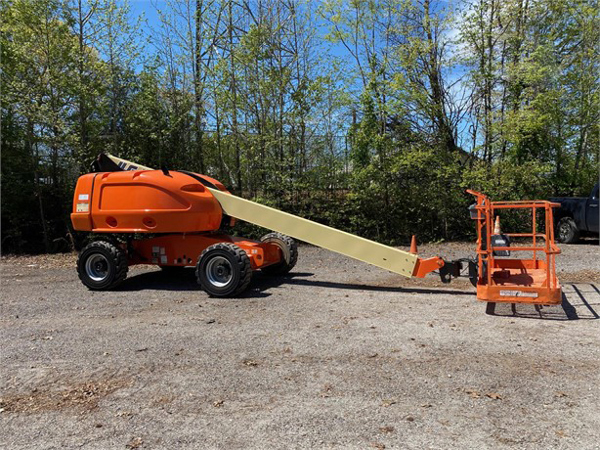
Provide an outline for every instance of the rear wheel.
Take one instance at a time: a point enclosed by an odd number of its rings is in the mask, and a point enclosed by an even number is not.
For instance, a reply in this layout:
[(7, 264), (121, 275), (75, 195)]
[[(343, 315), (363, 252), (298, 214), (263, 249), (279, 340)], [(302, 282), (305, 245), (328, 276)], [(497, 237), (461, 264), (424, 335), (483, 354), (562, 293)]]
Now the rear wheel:
[(261, 242), (274, 244), (278, 246), (282, 254), (282, 258), (280, 262), (264, 267), (261, 271), (266, 274), (271, 275), (282, 275), (287, 273), (296, 265), (298, 257), (298, 249), (296, 241), (288, 236), (278, 233), (269, 233), (261, 238)]
[(196, 270), (197, 281), (205, 292), (214, 297), (230, 297), (238, 295), (246, 289), (251, 281), (252, 269), (248, 255), (239, 247), (230, 243), (219, 243), (206, 248), (202, 253), (199, 259)]
[(93, 290), (105, 290), (113, 288), (122, 282), (126, 278), (128, 269), (127, 259), (124, 250), (112, 242), (104, 241), (94, 241), (86, 246), (80, 253), (78, 260), (77, 269), (79, 277), (83, 284)]
[(558, 223), (557, 228), (557, 235), (559, 242), (570, 244), (579, 241), (580, 233), (573, 219), (569, 217), (562, 217)]

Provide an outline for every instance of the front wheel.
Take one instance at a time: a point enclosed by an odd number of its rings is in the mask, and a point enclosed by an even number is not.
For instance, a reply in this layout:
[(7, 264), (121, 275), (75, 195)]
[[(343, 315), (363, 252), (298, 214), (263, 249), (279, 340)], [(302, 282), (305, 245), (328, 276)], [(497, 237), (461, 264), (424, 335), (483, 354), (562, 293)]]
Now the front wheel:
[(78, 259), (77, 268), (78, 274), (80, 279), (84, 285), (93, 290), (105, 290), (113, 288), (122, 282), (126, 278), (128, 269), (127, 259), (123, 249), (111, 242), (105, 241), (94, 241), (85, 247), (81, 252)]
[(203, 290), (213, 297), (232, 297), (238, 295), (246, 289), (251, 281), (252, 269), (248, 255), (239, 247), (230, 243), (219, 243), (206, 248), (202, 253), (198, 261), (196, 269), (196, 274), (197, 280)]
[(579, 240), (580, 233), (573, 219), (569, 217), (562, 217), (558, 223), (557, 228), (557, 235), (559, 242), (568, 244), (575, 243)]

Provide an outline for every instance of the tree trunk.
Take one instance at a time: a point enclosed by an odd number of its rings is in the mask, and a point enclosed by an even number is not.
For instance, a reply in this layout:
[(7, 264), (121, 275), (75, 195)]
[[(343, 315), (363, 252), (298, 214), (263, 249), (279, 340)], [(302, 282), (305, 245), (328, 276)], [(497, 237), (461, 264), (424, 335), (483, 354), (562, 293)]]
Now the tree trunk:
[(484, 104), (485, 112), (485, 146), (488, 164), (492, 162), (492, 142), (493, 138), (492, 133), (492, 96), (493, 84), (492, 80), (493, 74), (493, 38), (492, 36), (495, 11), (495, 1), (492, 0), (490, 4), (490, 10), (489, 19), (486, 36), (488, 54), (487, 57), (485, 72), (485, 90), (484, 94), (485, 98)]
[(235, 64), (233, 28), (233, 1), (230, 0), (228, 4), (229, 19), (228, 34), (229, 39), (230, 73), (230, 85), (232, 100), (232, 131), (234, 148), (235, 160), (236, 181), (238, 194), (241, 195), (243, 191), (243, 185), (241, 163), (241, 159), (238, 130), (237, 111), (237, 100), (236, 68)]
[(201, 84), (202, 80), (201, 76), (202, 66), (202, 32), (201, 28), (202, 22), (202, 0), (196, 0), (195, 21), (195, 32), (194, 55), (195, 64), (194, 65), (194, 71), (195, 127), (196, 153), (201, 174), (205, 172), (205, 166), (203, 146), (203, 125), (202, 120), (204, 115), (202, 94), (203, 90)]
[(427, 41), (429, 47), (428, 56), (428, 63), (429, 67), (428, 76), (431, 92), (430, 91), (431, 100), (433, 105), (432, 120), (443, 143), (447, 151), (451, 152), (457, 149), (453, 131), (446, 113), (444, 93), (438, 55), (438, 44), (434, 36), (431, 24), (430, 4), (430, 0), (425, 0), (423, 4), (424, 20), (423, 20)]
[(84, 73), (85, 69), (84, 58), (85, 47), (84, 36), (84, 32), (85, 20), (83, 16), (82, 5), (82, 0), (78, 0), (78, 33), (79, 55), (79, 62), (78, 66), (79, 72), (79, 114), (80, 136), (80, 148), (81, 154), (87, 158), (88, 150), (87, 122), (86, 109), (86, 97), (84, 85)]
[(34, 147), (36, 147), (33, 142), (34, 130), (34, 126), (31, 120), (27, 120), (27, 136), (25, 144), (31, 157), (32, 164), (34, 169), (33, 171), (35, 191), (38, 198), (38, 204), (45, 249), (46, 253), (50, 252), (49, 232), (45, 217), (44, 204), (42, 197), (42, 193), (39, 180), (39, 176), (37, 168), (39, 159), (37, 148), (34, 152)]

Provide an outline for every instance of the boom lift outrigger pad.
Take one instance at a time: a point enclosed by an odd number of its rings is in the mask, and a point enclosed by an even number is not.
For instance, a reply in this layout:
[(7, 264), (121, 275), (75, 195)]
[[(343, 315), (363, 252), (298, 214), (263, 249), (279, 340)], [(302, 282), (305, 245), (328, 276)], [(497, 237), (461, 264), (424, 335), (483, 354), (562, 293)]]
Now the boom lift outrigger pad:
[[(430, 272), (439, 271), (443, 283), (461, 275), (463, 264), (467, 262), (470, 280), (477, 288), (477, 299), (495, 302), (557, 304), (561, 302), (561, 289), (555, 274), (554, 256), (561, 251), (554, 244), (552, 210), (557, 204), (544, 201), (524, 202), (492, 202), (482, 194), (469, 190), (478, 200), (471, 208), (471, 216), (477, 223), (477, 259), (446, 261), (439, 257), (418, 258), (414, 236), (410, 252), (383, 245), (297, 216), (232, 195), (220, 182), (207, 176), (183, 170), (153, 169), (102, 153), (92, 165), (93, 172), (79, 177), (75, 191), (71, 220), (75, 230), (95, 233), (98, 237), (80, 252), (77, 269), (81, 281), (89, 288), (95, 290), (111, 289), (125, 280), (129, 265), (142, 264), (158, 265), (164, 270), (175, 271), (188, 266), (195, 266), (198, 283), (210, 296), (221, 297), (237, 296), (249, 286), (253, 270), (275, 275), (285, 274), (295, 266), (299, 254), (294, 238), (339, 253), (407, 277), (423, 278)], [(493, 233), (495, 210), (510, 208), (532, 208), (533, 233), (509, 234)], [(220, 230), (235, 224), (236, 218), (275, 231), (265, 235), (258, 241), (226, 235)], [(528, 247), (510, 247), (510, 237), (530, 238), (534, 243)], [(540, 209), (545, 212), (545, 233), (537, 233), (536, 214)], [(510, 250), (533, 252), (533, 259), (510, 259)], [(116, 239), (115, 235), (126, 236), (125, 243)], [(544, 246), (536, 246), (543, 238)]]

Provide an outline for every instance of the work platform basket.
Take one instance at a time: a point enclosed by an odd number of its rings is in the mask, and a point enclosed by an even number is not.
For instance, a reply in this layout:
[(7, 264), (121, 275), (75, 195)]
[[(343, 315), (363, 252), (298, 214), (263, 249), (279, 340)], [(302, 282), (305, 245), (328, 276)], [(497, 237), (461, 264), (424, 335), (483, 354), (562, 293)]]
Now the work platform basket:
[[(561, 252), (554, 242), (553, 208), (561, 205), (547, 201), (506, 201), (492, 202), (484, 195), (478, 192), (467, 190), (477, 198), (477, 202), (471, 209), (471, 215), (477, 225), (477, 296), (480, 301), (495, 302), (544, 304), (560, 304), (562, 300), (562, 290), (556, 275), (555, 256)], [(531, 232), (527, 233), (494, 233), (495, 214), (506, 210), (521, 210), (523, 214), (530, 209)], [(544, 232), (538, 232), (538, 214), (543, 214)], [(517, 258), (525, 253), (530, 258)], [(524, 240), (528, 242), (516, 242)]]

